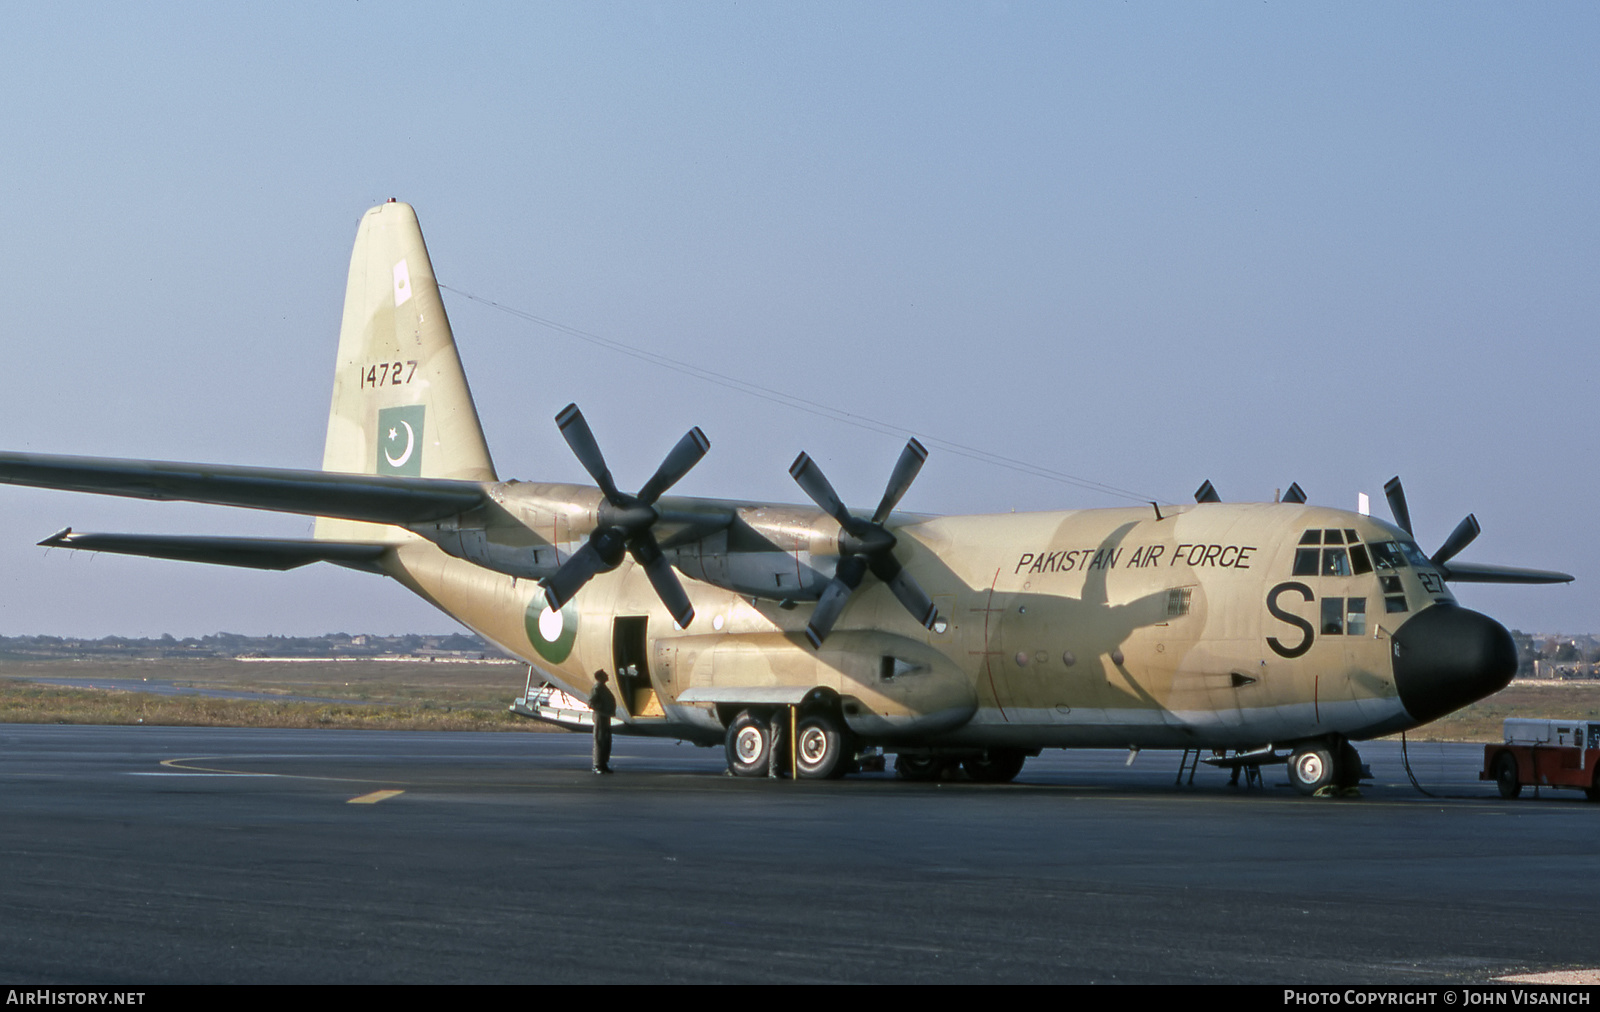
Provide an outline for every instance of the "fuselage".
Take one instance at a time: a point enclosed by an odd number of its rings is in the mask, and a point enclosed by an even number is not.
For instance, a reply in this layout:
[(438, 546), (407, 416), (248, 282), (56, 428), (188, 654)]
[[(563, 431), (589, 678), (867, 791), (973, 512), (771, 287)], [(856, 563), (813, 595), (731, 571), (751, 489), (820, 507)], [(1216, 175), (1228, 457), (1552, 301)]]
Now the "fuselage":
[[(732, 710), (748, 703), (796, 701), (794, 694), (818, 687), (838, 695), (844, 720), (864, 744), (1029, 748), (1097, 746), (1247, 748), (1337, 734), (1356, 740), (1406, 729), (1502, 688), (1516, 667), (1509, 634), (1493, 620), (1458, 607), (1438, 570), (1402, 530), (1369, 516), (1297, 503), (1220, 504), (928, 518), (897, 516), (890, 522), (899, 559), (934, 599), (940, 617), (931, 630), (918, 626), (881, 583), (866, 581), (819, 650), (802, 635), (807, 616), (837, 562), (837, 522), (810, 507), (717, 503), (738, 516), (733, 535), (696, 539), (671, 555), (696, 607), (689, 629), (678, 629), (631, 560), (595, 578), (558, 613), (547, 610), (538, 580), (571, 554), (595, 526), (594, 489), (509, 483), (495, 495), (503, 513), (420, 530), (427, 538), (397, 548), (390, 573), (575, 694), (587, 694), (595, 670), (617, 671), (623, 714), (638, 731), (720, 742)], [(489, 572), (472, 559), (507, 568), (523, 574)]]

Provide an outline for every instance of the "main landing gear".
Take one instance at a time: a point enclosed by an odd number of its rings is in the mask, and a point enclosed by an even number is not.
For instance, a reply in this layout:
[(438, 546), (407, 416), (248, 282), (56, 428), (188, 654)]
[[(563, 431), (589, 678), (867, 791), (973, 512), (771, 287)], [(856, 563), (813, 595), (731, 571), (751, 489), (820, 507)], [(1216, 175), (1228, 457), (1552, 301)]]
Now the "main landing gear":
[(1288, 760), (1289, 782), (1299, 793), (1310, 796), (1343, 796), (1357, 793), (1363, 770), (1359, 755), (1346, 739), (1339, 738), (1306, 742), (1297, 746)]
[(935, 754), (904, 752), (897, 755), (894, 765), (895, 774), (901, 779), (916, 782), (928, 782), (946, 779), (956, 779), (959, 771), (970, 781), (981, 783), (1008, 783), (1016, 778), (1030, 754), (1020, 749), (995, 748), (972, 754)]
[[(788, 739), (790, 714), (786, 708), (767, 715), (748, 710), (741, 712), (729, 726), (725, 746), (729, 770), (734, 776), (761, 777), (790, 773), (791, 755)], [(792, 763), (796, 776), (811, 779), (837, 779), (849, 772), (854, 754), (854, 742), (840, 719), (828, 710), (802, 711), (795, 720)]]

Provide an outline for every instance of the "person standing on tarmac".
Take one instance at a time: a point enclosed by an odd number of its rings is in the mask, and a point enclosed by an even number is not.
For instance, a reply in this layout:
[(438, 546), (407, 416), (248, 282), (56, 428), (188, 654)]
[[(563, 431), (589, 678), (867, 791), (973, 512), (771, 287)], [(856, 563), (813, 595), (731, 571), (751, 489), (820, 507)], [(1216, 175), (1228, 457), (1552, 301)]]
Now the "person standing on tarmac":
[(611, 719), (616, 710), (615, 698), (606, 685), (608, 677), (604, 670), (599, 670), (594, 673), (595, 687), (588, 699), (588, 704), (593, 713), (593, 773), (598, 774), (609, 774), (613, 772), (609, 767), (612, 734)]

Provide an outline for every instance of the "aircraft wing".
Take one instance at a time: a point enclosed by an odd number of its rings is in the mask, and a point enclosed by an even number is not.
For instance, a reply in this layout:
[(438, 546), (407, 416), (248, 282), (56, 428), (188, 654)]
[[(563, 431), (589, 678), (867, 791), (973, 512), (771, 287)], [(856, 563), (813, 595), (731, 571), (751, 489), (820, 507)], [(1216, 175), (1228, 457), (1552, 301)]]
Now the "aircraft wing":
[(0, 453), (0, 483), (158, 500), (179, 500), (397, 525), (441, 519), (463, 513), (488, 501), (483, 485), (475, 482), (449, 479), (337, 473), (323, 471), (19, 453)]
[(1574, 577), (1566, 573), (1514, 567), (1459, 562), (1451, 560), (1440, 567), (1446, 580), (1453, 582), (1473, 583), (1528, 584), (1547, 584), (1572, 582)]
[(364, 571), (382, 573), (377, 561), (393, 544), (368, 542), (344, 542), (310, 539), (288, 539), (176, 535), (142, 535), (75, 532), (67, 528), (38, 543), (45, 547), (55, 547), (271, 570), (287, 570), (322, 561)]

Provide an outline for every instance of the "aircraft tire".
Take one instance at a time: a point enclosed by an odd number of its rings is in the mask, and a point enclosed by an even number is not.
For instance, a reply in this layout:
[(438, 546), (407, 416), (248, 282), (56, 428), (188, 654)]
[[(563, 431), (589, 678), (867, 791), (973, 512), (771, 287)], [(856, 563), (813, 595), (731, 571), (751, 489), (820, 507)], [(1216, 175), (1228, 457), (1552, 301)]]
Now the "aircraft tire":
[(796, 765), (798, 776), (813, 779), (838, 779), (849, 771), (852, 750), (848, 747), (847, 737), (830, 714), (815, 713), (801, 718), (796, 729)]
[(1517, 762), (1514, 756), (1508, 752), (1503, 752), (1496, 756), (1493, 766), (1493, 774), (1500, 796), (1508, 800), (1517, 798), (1522, 791)]
[(902, 754), (898, 754), (895, 761), (894, 768), (897, 778), (915, 782), (926, 782), (938, 780), (942, 776), (947, 764), (946, 760), (937, 757)]
[(1335, 783), (1340, 788), (1354, 788), (1360, 785), (1362, 766), (1359, 754), (1347, 740), (1340, 742), (1336, 754)]
[(1004, 783), (1012, 781), (1020, 772), (1026, 761), (1027, 755), (1020, 750), (1010, 749), (990, 749), (984, 757), (964, 759), (962, 764), (969, 777), (974, 781), (988, 783)]
[(767, 723), (749, 711), (742, 711), (728, 728), (725, 745), (728, 768), (732, 775), (746, 777), (767, 777), (771, 743)]
[(1288, 761), (1289, 781), (1297, 792), (1309, 796), (1334, 784), (1336, 768), (1333, 749), (1324, 743), (1308, 743), (1298, 747)]

